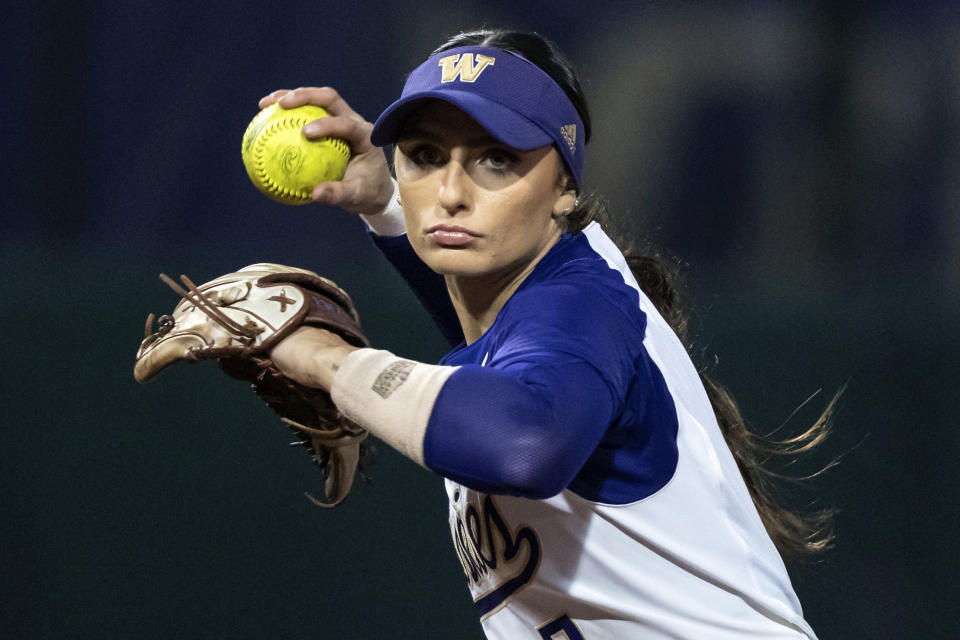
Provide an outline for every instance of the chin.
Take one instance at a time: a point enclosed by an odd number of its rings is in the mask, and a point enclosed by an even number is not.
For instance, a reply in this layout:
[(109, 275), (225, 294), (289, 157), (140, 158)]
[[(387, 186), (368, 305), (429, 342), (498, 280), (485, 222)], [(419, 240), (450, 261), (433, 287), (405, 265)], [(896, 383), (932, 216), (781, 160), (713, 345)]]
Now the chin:
[(482, 276), (494, 270), (493, 266), (472, 251), (465, 249), (454, 250), (450, 249), (431, 249), (424, 253), (417, 252), (421, 259), (434, 271), (443, 275), (467, 277)]
[(482, 266), (471, 260), (455, 259), (446, 258), (427, 262), (428, 266), (438, 273), (444, 275), (466, 277), (472, 277), (481, 276), (491, 271), (489, 267)]

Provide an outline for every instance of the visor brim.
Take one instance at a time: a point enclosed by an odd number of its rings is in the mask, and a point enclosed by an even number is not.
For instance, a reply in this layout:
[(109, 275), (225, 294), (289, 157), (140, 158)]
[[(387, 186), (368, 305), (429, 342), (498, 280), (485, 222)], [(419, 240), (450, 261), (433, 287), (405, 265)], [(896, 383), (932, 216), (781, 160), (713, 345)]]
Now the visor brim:
[(515, 149), (522, 150), (529, 150), (553, 144), (555, 140), (539, 126), (511, 108), (474, 93), (446, 89), (422, 91), (403, 97), (392, 104), (378, 118), (371, 133), (371, 141), (374, 145), (379, 146), (395, 143), (401, 135), (406, 121), (417, 110), (432, 100), (441, 100), (456, 106), (472, 118), (494, 138)]

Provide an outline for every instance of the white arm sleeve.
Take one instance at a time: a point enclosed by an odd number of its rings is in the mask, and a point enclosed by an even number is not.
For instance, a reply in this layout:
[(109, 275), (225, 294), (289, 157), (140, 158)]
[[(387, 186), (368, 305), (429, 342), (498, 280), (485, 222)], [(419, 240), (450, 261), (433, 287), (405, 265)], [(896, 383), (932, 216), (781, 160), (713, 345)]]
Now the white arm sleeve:
[(398, 196), (399, 192), (396, 180), (393, 180), (393, 193), (385, 210), (378, 214), (372, 215), (367, 215), (361, 214), (361, 217), (372, 232), (379, 236), (400, 236), (405, 234), (405, 223), (403, 210), (398, 201)]
[(426, 429), (434, 404), (443, 384), (459, 367), (432, 365), (400, 358), (388, 351), (365, 348), (353, 352), (344, 359), (333, 381), (331, 396), (341, 413), (420, 465), (424, 466), (423, 446)]

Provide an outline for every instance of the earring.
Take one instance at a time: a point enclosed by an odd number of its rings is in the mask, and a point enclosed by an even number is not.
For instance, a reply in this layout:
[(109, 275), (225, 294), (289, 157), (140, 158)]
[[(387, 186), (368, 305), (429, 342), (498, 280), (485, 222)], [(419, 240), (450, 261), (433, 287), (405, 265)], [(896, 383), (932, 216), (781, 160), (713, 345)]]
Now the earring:
[(396, 200), (396, 204), (402, 208), (403, 205), (402, 204), (401, 198), (399, 193), (398, 193), (395, 199)]

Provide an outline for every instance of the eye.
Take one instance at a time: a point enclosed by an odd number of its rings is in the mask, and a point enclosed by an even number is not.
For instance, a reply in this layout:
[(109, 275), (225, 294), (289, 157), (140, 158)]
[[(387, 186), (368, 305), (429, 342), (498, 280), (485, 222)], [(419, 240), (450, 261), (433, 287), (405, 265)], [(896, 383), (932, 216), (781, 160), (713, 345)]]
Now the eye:
[(516, 154), (504, 148), (490, 148), (484, 152), (481, 162), (490, 169), (500, 172), (504, 172), (510, 169), (517, 163), (518, 159)]
[(438, 166), (444, 164), (445, 160), (443, 155), (440, 149), (432, 145), (426, 144), (419, 144), (408, 150), (404, 150), (404, 154), (408, 156), (417, 166)]

